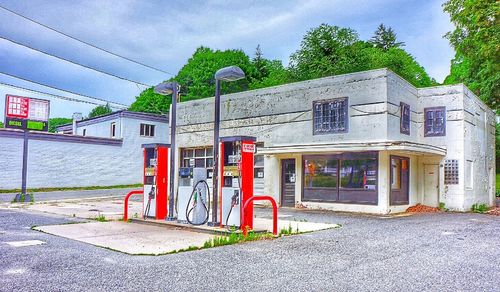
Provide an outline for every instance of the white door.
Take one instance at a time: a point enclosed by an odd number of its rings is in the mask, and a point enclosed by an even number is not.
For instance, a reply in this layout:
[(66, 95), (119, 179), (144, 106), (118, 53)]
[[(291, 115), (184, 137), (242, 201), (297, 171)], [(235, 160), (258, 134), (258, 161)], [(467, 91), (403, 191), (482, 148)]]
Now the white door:
[(428, 206), (437, 207), (439, 204), (439, 165), (424, 165), (424, 189), (423, 204)]

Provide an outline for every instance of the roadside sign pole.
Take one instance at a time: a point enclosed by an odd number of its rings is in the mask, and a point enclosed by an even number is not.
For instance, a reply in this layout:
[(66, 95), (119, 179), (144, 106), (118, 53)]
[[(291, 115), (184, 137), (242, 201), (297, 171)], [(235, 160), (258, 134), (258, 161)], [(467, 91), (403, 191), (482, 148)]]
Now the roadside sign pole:
[(22, 182), (21, 193), (25, 195), (27, 194), (27, 190), (26, 186), (27, 182), (27, 170), (28, 150), (28, 132), (26, 129), (24, 132), (23, 151), (23, 156), (22, 175)]

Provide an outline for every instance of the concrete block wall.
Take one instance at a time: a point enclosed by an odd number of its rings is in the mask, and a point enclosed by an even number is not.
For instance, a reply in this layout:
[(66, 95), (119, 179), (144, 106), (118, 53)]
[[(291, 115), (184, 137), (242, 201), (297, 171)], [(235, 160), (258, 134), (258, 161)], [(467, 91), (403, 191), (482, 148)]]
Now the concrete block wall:
[[(169, 143), (169, 123), (149, 121), (144, 123), (155, 124), (155, 137), (140, 137), (140, 120), (122, 117), (116, 120), (117, 126), (117, 135), (121, 135), (124, 139), (94, 138), (89, 135), (105, 134), (104, 138), (109, 136), (109, 124), (113, 121), (106, 121), (99, 124), (87, 125), (88, 129), (86, 137), (56, 134), (44, 134), (47, 138), (29, 140), (27, 188), (60, 187), (104, 186), (141, 183), (143, 175), (143, 153), (141, 145), (149, 143)], [(0, 129), (0, 164), (1, 168), (0, 177), (0, 189), (17, 189), (21, 187), (22, 158), (23, 139), (20, 131), (16, 137), (6, 137), (5, 132), (13, 133), (13, 130)], [(121, 134), (119, 129), (124, 129)]]
[[(249, 135), (257, 137), (257, 141), (265, 143), (265, 147), (287, 144), (306, 144), (351, 141), (385, 141), (387, 137), (387, 119), (385, 114), (379, 114), (367, 116), (365, 112), (376, 112), (383, 111), (387, 93), (386, 81), (387, 69), (382, 69), (330, 77), (295, 83), (280, 86), (221, 96), (221, 136), (230, 135)], [(203, 146), (212, 144), (213, 134), (213, 98), (184, 102), (180, 103), (177, 111), (178, 141), (179, 147)], [(313, 135), (312, 116), (312, 107), (313, 101), (330, 99), (339, 97), (348, 97), (349, 109), (349, 129), (356, 129), (341, 134)], [(296, 137), (301, 137), (300, 142)]]

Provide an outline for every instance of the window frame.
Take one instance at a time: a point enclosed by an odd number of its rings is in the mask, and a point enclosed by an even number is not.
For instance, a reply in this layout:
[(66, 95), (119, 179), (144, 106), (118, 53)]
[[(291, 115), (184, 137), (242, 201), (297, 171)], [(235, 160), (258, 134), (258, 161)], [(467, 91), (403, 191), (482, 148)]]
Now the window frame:
[[(320, 154), (302, 155), (302, 175), (301, 202), (335, 203), (342, 204), (367, 205), (378, 205), (379, 201), (378, 199), (379, 193), (379, 151), (366, 151), (362, 152), (348, 152), (336, 154)], [(349, 160), (358, 160), (374, 160), (375, 165), (375, 188), (372, 190), (368, 190), (372, 193), (369, 195), (373, 196), (373, 200), (361, 201), (345, 199), (341, 199), (341, 192), (344, 192), (343, 196), (351, 190), (347, 189), (341, 189), (341, 180), (342, 178), (341, 173), (342, 161)], [(305, 182), (306, 176), (304, 164), (307, 159), (324, 159), (337, 160), (337, 178), (336, 176), (337, 183), (336, 190), (334, 190), (335, 199), (321, 199), (307, 198), (305, 194)]]
[[(424, 137), (433, 137), (446, 136), (446, 107), (444, 106), (441, 106), (437, 107), (432, 107), (424, 108)], [(433, 130), (430, 134), (427, 131), (428, 124), (427, 113), (432, 111), (433, 112), (442, 111), (443, 113), (443, 127), (442, 132), (437, 133)], [(433, 125), (435, 124), (435, 120), (436, 118), (434, 116), (433, 121)]]
[(110, 125), (110, 137), (112, 138), (116, 138), (116, 122), (112, 122)]
[[(400, 122), (400, 133), (403, 134), (410, 135), (411, 121), (411, 106), (403, 102), (400, 102), (400, 109), (401, 113)], [(408, 110), (407, 121), (405, 119), (405, 107)], [(407, 124), (407, 129), (405, 126), (406, 122)]]
[[(152, 124), (140, 123), (140, 137), (145, 137), (150, 138), (155, 137), (155, 126), (157, 125)], [(144, 130), (143, 132), (143, 128), (144, 126)]]
[[(313, 135), (337, 134), (349, 133), (349, 97), (338, 97), (336, 98), (326, 99), (320, 100), (316, 100), (312, 102), (312, 131)], [(342, 130), (334, 129), (332, 128), (328, 130), (318, 129), (316, 127), (316, 105), (320, 104), (322, 105), (334, 102), (335, 101), (339, 101), (341, 100), (345, 102), (343, 111), (344, 117), (344, 129)], [(323, 116), (321, 123), (324, 124), (325, 122)], [(331, 119), (329, 122), (331, 127), (332, 122)]]

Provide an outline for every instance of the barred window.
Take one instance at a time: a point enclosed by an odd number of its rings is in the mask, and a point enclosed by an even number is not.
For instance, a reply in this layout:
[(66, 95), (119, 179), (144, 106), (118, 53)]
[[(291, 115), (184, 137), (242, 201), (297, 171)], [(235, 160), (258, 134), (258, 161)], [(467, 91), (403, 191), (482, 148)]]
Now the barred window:
[(402, 134), (406, 134), (409, 135), (410, 133), (410, 107), (409, 105), (402, 102), (400, 104), (401, 115), (400, 124), (400, 131)]
[(140, 136), (147, 137), (154, 137), (155, 135), (155, 125), (147, 124), (142, 124), (141, 122), (140, 127)]
[(424, 111), (425, 118), (424, 125), (425, 131), (424, 136), (445, 136), (446, 132), (446, 107), (434, 107), (432, 108), (425, 108)]
[(452, 159), (445, 161), (444, 174), (444, 183), (448, 185), (457, 184), (459, 183), (459, 177), (458, 160)]
[(329, 100), (315, 101), (313, 104), (313, 134), (341, 133), (348, 132), (348, 101), (347, 96), (343, 98), (338, 98)]
[(213, 150), (212, 152), (213, 147), (209, 146), (204, 147), (196, 148), (185, 148), (181, 149), (181, 167), (203, 167), (211, 169), (213, 166)]

